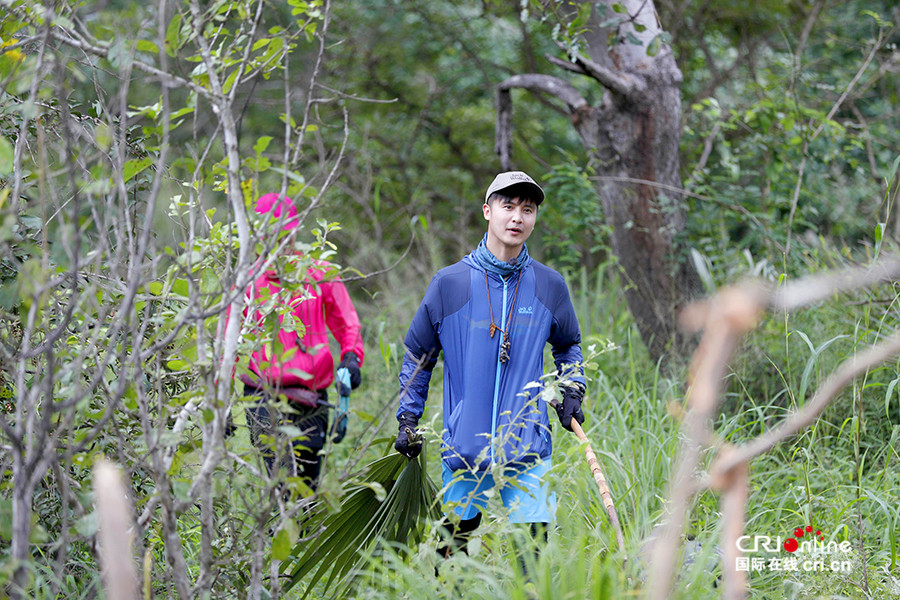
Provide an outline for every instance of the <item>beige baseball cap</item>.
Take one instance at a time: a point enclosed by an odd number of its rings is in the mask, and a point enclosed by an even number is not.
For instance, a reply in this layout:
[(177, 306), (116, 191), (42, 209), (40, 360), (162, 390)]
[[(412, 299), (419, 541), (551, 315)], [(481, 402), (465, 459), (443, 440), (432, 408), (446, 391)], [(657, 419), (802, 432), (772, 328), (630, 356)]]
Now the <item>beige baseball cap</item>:
[[(520, 171), (511, 171), (498, 174), (488, 188), (485, 197), (485, 204), (492, 194), (498, 192), (505, 192), (509, 195), (517, 195), (512, 192), (518, 191), (526, 191), (526, 195), (540, 205), (544, 199), (544, 193), (540, 186), (529, 176), (525, 173)], [(509, 188), (519, 188), (515, 190)]]

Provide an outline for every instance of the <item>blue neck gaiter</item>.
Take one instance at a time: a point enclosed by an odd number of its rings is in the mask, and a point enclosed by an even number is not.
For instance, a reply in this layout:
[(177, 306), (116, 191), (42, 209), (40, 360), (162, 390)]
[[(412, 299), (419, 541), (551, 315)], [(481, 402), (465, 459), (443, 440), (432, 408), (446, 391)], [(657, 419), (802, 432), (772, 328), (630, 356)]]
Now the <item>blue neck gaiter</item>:
[(502, 261), (490, 252), (486, 245), (487, 233), (480, 242), (476, 249), (472, 253), (473, 258), (480, 266), (488, 271), (498, 274), (505, 279), (510, 275), (526, 267), (530, 260), (526, 245), (523, 245), (522, 249), (518, 257), (512, 259), (508, 262)]

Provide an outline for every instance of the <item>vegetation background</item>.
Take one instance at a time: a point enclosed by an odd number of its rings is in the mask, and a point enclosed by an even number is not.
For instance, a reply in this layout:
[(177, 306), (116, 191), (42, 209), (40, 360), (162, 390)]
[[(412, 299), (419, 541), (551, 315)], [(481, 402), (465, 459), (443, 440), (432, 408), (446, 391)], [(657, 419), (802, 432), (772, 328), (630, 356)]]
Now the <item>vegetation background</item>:
[[(469, 550), (436, 567), (437, 521), (426, 512), (381, 524), (386, 541), (347, 537), (359, 554), (326, 554), (334, 531), (371, 532), (372, 521), (346, 509), (351, 499), (394, 515), (404, 503), (391, 444), (403, 334), (434, 271), (466, 255), (485, 231), (479, 208), (485, 186), (502, 166), (495, 150), (498, 85), (521, 73), (555, 73), (592, 107), (632, 109), (591, 78), (561, 69), (599, 43), (635, 50), (646, 58), (672, 56), (681, 75), (676, 189), (654, 197), (655, 211), (685, 214), (668, 232), (672, 264), (694, 272), (701, 288), (679, 299), (685, 303), (752, 276), (777, 287), (826, 270), (870, 264), (896, 251), (900, 235), (897, 201), (900, 9), (890, 1), (633, 2), (378, 0), (255, 2), (41, 2), (4, 0), (0, 26), (0, 541), (0, 595), (16, 598), (104, 598), (92, 469), (103, 456), (123, 469), (133, 512), (133, 556), (143, 597), (572, 598), (637, 597), (643, 593), (649, 544), (666, 515), (668, 484), (681, 439), (688, 352), (675, 339), (660, 353), (625, 300), (635, 285), (622, 260), (650, 261), (642, 254), (622, 256), (613, 236), (626, 229), (602, 204), (607, 165), (575, 126), (572, 109), (551, 92), (513, 89), (512, 165), (539, 179), (548, 195), (528, 251), (567, 276), (590, 355), (586, 430), (607, 476), (625, 532), (626, 549), (619, 550), (577, 441), (556, 428), (552, 484), (559, 498), (558, 520), (540, 554), (495, 505)], [(367, 354), (362, 387), (353, 394), (349, 438), (329, 450), (318, 494), (290, 479), (287, 494), (267, 476), (244, 428), (242, 391), (231, 386), (233, 361), (255, 342), (219, 317), (240, 307), (242, 289), (254, 256), (273, 257), (280, 240), (267, 236), (246, 209), (259, 193), (282, 190), (295, 199), (305, 222), (305, 255), (337, 263), (362, 317)], [(852, 541), (851, 571), (783, 571), (768, 564), (747, 574), (751, 598), (900, 598), (900, 453), (900, 363), (894, 358), (853, 381), (813, 426), (753, 462), (745, 534), (785, 538), (810, 523), (830, 541)], [(713, 449), (751, 439), (803, 405), (835, 366), (896, 330), (898, 287), (889, 283), (822, 301), (806, 310), (769, 315), (740, 343), (714, 423)], [(707, 491), (693, 502), (673, 599), (719, 596), (721, 515), (718, 495)], [(438, 482), (439, 401), (430, 402), (424, 472)], [(441, 393), (439, 368), (432, 380), (432, 399)], [(636, 17), (656, 8), (656, 26)], [(425, 482), (402, 479), (415, 492)]]

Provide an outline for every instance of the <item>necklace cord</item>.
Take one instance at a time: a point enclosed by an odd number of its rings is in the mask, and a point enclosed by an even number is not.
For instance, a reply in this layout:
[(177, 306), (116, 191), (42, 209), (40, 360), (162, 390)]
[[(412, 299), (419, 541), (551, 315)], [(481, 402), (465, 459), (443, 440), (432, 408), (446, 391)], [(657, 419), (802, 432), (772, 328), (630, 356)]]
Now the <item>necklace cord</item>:
[(505, 342), (509, 342), (509, 331), (511, 331), (511, 324), (514, 312), (519, 286), (522, 276), (520, 272), (516, 284), (512, 303), (509, 310), (509, 314), (507, 318), (507, 329), (504, 330), (495, 324), (493, 314), (489, 287), (487, 269), (484, 270), (486, 288), (490, 314), (490, 337), (493, 338), (495, 332), (498, 330), (503, 333)]

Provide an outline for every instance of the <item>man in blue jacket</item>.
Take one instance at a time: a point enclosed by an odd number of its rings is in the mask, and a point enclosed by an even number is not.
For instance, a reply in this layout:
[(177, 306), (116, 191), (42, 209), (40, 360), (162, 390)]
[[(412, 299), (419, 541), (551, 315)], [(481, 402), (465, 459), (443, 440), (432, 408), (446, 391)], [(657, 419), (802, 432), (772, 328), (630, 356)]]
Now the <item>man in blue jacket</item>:
[(539, 185), (522, 171), (499, 173), (487, 190), (482, 210), (488, 225), (486, 234), (475, 250), (455, 264), (440, 270), (433, 278), (414, 317), (405, 340), (406, 351), (400, 375), (401, 392), (397, 417), (400, 426), (394, 448), (411, 459), (417, 457), (422, 447), (416, 431), (427, 397), (431, 374), (441, 350), (444, 357), (442, 468), (445, 505), (457, 514), (460, 523), (448, 526), (457, 544), (463, 546), (467, 535), (477, 527), (487, 500), (485, 492), (496, 485), (513, 523), (547, 524), (552, 519), (556, 501), (542, 477), (551, 467), (552, 444), (546, 403), (540, 401), (541, 386), (536, 384), (544, 373), (543, 354), (545, 343), (550, 343), (556, 366), (562, 378), (563, 401), (556, 410), (562, 426), (570, 430), (571, 418), (583, 424), (581, 402), (585, 391), (579, 326), (563, 276), (529, 257), (525, 243), (533, 230), (544, 194)]

